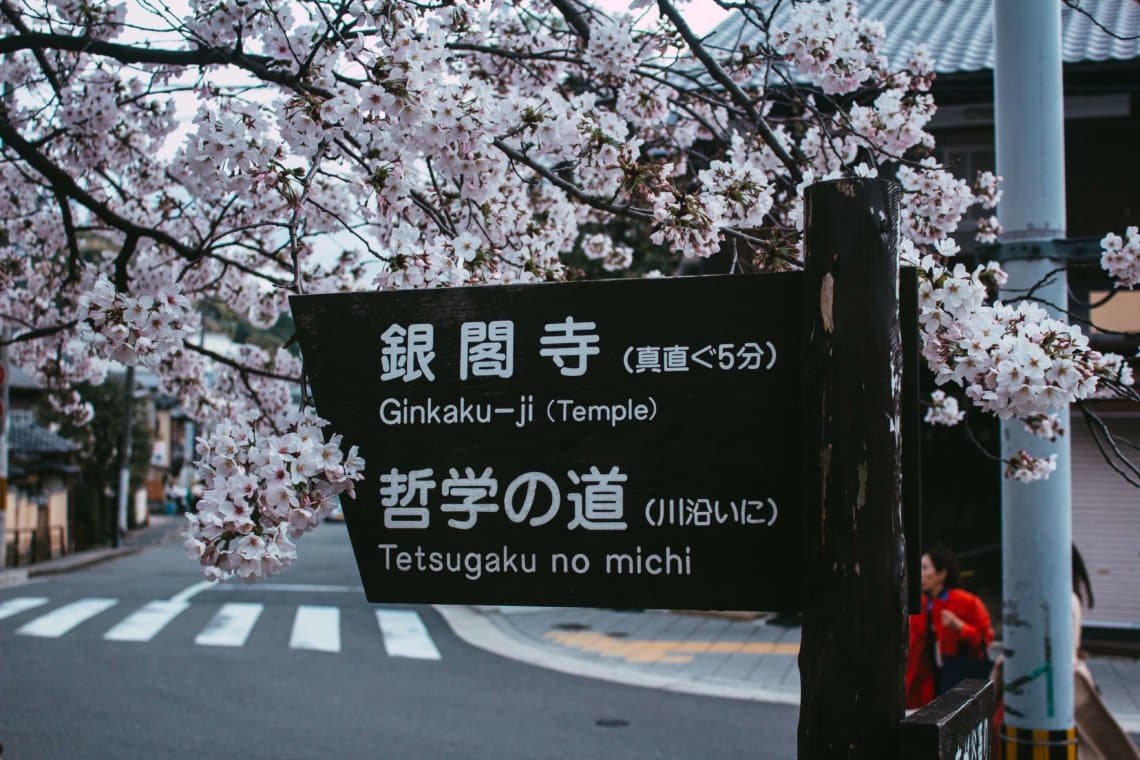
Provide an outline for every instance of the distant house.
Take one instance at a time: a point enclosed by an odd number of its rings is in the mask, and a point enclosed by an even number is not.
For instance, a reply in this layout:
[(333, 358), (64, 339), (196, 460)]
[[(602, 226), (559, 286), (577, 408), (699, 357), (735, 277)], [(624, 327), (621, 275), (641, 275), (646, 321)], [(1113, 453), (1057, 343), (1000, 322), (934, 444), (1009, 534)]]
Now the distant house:
[(69, 509), (70, 496), (79, 471), (75, 460), (79, 445), (60, 436), (36, 423), (33, 404), (42, 392), (35, 380), (17, 368), (12, 368), (10, 380), (9, 453), (9, 488), (7, 498), (6, 546), (8, 566), (28, 564), (68, 553), (72, 544)]
[[(1079, 10), (1061, 7), (1064, 85), (1067, 225), (1069, 238), (1085, 238), (1090, 262), (1098, 260), (1099, 239), (1109, 231), (1122, 235), (1128, 225), (1140, 225), (1140, 191), (1134, 179), (1140, 172), (1140, 3), (1129, 0), (1081, 0)], [(971, 180), (978, 170), (995, 170), (993, 0), (858, 0), (860, 18), (881, 20), (887, 32), (883, 51), (892, 65), (900, 65), (920, 43), (926, 45), (934, 60), (937, 75), (932, 90), (938, 110), (929, 128), (936, 138), (937, 157), (963, 177)], [(1105, 463), (1079, 411), (1074, 409), (1072, 431), (1073, 535), (1089, 566), (1097, 603), (1086, 617), (1086, 626), (1140, 633), (1140, 493)], [(945, 431), (926, 431), (924, 438), (924, 501), (928, 539), (943, 538), (967, 553), (965, 566), (975, 566), (992, 584), (1000, 561), (999, 477), (997, 466)], [(1140, 291), (1119, 294), (1098, 306), (1110, 288), (1106, 275), (1096, 266), (1070, 267), (1071, 312), (1111, 330), (1140, 332)], [(721, 23), (706, 41), (710, 46), (726, 49), (762, 44), (761, 32), (738, 12)], [(1117, 435), (1140, 442), (1140, 416), (1103, 403), (1098, 410)], [(1091, 329), (1093, 346), (1136, 357), (1138, 338)], [(967, 252), (987, 260), (993, 253), (971, 245), (974, 219), (962, 224), (960, 241)], [(787, 17), (791, 3), (781, 3), (775, 23)], [(998, 446), (992, 430), (981, 435), (994, 451)], [(1043, 7), (1061, 0), (1041, 0)]]

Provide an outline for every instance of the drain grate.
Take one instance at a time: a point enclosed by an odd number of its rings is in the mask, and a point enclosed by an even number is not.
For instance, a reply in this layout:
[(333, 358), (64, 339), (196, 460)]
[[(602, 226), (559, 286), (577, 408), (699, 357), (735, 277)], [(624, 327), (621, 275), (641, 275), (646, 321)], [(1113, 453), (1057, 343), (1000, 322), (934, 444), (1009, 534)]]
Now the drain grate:
[(629, 726), (629, 721), (624, 719), (616, 718), (600, 718), (595, 721), (595, 724), (600, 727), (625, 727)]

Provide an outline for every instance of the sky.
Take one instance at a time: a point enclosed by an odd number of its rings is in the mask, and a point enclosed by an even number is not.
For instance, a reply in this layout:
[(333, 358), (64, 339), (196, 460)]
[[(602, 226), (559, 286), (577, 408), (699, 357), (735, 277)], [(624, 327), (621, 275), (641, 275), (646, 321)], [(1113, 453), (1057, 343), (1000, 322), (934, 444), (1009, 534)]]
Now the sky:
[[(676, 3), (684, 15), (691, 28), (698, 34), (702, 35), (710, 31), (728, 15), (728, 11), (718, 6), (714, 0), (693, 0), (686, 2), (682, 1)], [(594, 0), (596, 5), (609, 12), (620, 12), (628, 9), (630, 4), (629, 0)]]

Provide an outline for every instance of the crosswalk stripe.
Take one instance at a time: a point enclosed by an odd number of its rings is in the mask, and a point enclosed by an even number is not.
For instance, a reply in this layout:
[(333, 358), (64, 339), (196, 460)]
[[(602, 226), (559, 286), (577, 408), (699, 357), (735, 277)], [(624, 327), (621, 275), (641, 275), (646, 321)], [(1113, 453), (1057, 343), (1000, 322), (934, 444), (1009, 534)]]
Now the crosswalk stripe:
[(228, 603), (223, 605), (194, 641), (196, 645), (238, 647), (243, 646), (253, 627), (263, 610), (264, 605), (255, 603)]
[(18, 629), (16, 633), (22, 635), (53, 638), (60, 637), (88, 619), (95, 616), (117, 604), (117, 600), (108, 598), (87, 598), (68, 604), (33, 620)]
[(397, 610), (377, 610), (377, 616), (385, 648), (389, 656), (437, 660), (442, 658), (418, 614), (413, 611)]
[(0, 619), (2, 619), (13, 616), (42, 605), (48, 602), (48, 598), (42, 597), (19, 597), (0, 602)]
[(341, 648), (340, 635), (340, 613), (339, 608), (332, 606), (299, 605), (296, 613), (289, 646), (292, 648), (330, 652), (339, 652)]
[(104, 635), (106, 640), (143, 642), (149, 641), (156, 635), (171, 621), (190, 606), (189, 602), (166, 600), (156, 600), (148, 603), (117, 624)]

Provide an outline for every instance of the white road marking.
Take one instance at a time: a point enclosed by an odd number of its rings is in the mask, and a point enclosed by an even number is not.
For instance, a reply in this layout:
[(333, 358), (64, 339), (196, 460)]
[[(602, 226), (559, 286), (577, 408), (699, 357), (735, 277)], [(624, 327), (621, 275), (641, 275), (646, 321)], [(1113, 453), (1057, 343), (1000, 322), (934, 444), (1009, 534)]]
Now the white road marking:
[(212, 587), (217, 585), (217, 581), (202, 581), (192, 585), (171, 597), (170, 602), (188, 602), (196, 595)]
[(289, 644), (290, 648), (332, 652), (339, 652), (341, 648), (340, 633), (340, 611), (338, 607), (328, 606), (300, 605), (297, 610)]
[(190, 606), (189, 601), (157, 600), (148, 603), (117, 624), (103, 636), (106, 640), (143, 642), (149, 641), (156, 635), (171, 621)]
[(385, 648), (389, 656), (437, 660), (442, 658), (418, 614), (413, 611), (397, 610), (376, 610)]
[(16, 597), (0, 603), (0, 619), (4, 619), (45, 604), (49, 601), (47, 597)]
[(243, 646), (257, 620), (264, 609), (264, 605), (252, 603), (226, 603), (195, 639), (196, 645), (238, 647)]
[(68, 604), (33, 620), (18, 629), (16, 633), (22, 635), (52, 638), (60, 637), (87, 620), (117, 604), (117, 600), (108, 598), (87, 598)]

